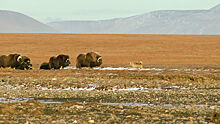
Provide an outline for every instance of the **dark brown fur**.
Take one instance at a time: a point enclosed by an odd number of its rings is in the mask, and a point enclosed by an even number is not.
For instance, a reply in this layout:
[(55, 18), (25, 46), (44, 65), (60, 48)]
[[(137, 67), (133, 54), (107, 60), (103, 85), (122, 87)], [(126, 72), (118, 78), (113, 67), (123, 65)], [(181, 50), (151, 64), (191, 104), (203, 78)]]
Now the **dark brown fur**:
[(99, 66), (102, 64), (102, 57), (96, 53), (94, 52), (90, 52), (88, 53), (85, 55), (86, 54), (81, 54), (77, 57), (76, 62), (76, 66), (77, 68), (86, 67), (92, 67), (90, 68), (94, 67)]
[(26, 56), (22, 56), (20, 65), (17, 67), (15, 68), (18, 69), (24, 70), (27, 69), (32, 69), (32, 66), (30, 58), (29, 58)]
[(69, 60), (69, 56), (68, 55), (61, 54), (61, 55), (56, 56), (58, 57), (54, 57), (54, 56), (50, 58), (49, 62), (49, 66), (52, 70), (52, 68), (57, 69), (63, 68), (64, 67), (69, 66), (70, 62)]
[(45, 62), (41, 64), (40, 69), (50, 70), (51, 69), (48, 62)]
[(2, 68), (9, 67), (14, 68), (18, 67), (21, 63), (22, 62), (21, 57), (21, 55), (19, 54), (11, 54), (7, 55), (4, 55), (0, 56), (0, 67), (4, 67)]

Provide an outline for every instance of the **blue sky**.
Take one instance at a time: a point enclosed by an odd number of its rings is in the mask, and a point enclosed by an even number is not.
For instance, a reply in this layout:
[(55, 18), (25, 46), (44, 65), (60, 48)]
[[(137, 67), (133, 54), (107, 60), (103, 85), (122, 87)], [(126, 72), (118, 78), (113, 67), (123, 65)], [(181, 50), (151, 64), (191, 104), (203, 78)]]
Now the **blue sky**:
[(151, 11), (160, 10), (187, 10), (204, 9), (208, 9), (220, 4), (220, 0), (0, 0), (0, 10), (7, 10), (16, 11), (25, 14), (34, 18), (42, 22), (56, 21), (63, 20), (93, 20), (108, 19), (122, 17), (126, 17), (146, 13)]

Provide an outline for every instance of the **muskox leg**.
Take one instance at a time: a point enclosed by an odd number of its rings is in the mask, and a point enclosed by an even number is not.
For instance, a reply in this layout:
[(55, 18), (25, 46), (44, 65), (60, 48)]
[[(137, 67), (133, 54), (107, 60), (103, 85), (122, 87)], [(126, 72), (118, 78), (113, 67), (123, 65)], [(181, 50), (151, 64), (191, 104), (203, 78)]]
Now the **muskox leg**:
[(62, 70), (63, 68), (63, 66), (62, 66), (58, 69)]
[(89, 63), (88, 70), (93, 70), (93, 69), (90, 65)]
[(76, 67), (77, 68), (81, 68), (81, 64), (78, 63), (80, 62), (77, 62)]
[(76, 66), (76, 70), (77, 68), (78, 70), (83, 68), (80, 66)]

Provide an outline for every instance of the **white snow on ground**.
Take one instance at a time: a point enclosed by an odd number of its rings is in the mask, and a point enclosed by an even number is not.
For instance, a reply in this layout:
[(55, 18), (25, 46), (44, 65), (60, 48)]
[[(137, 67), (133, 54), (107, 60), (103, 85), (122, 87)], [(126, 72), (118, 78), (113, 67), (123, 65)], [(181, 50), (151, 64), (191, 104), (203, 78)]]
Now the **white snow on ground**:
[[(52, 90), (63, 91), (67, 90), (74, 91), (94, 91), (95, 89), (95, 87), (85, 88), (73, 88), (69, 87), (64, 89), (58, 88), (51, 88), (41, 87), (37, 89), (40, 90)], [(108, 91), (131, 91), (144, 90), (148, 90), (148, 88), (133, 88), (119, 89), (114, 88), (114, 89)]]
[[(147, 71), (163, 71), (167, 69), (159, 68), (141, 68), (143, 69), (128, 67), (96, 67), (92, 69), (97, 70), (118, 70), (118, 71), (122, 70), (120, 71), (125, 70), (129, 70), (127, 71), (132, 70)], [(172, 68), (174, 69), (168, 69), (166, 70), (173, 71), (187, 71), (185, 72), (192, 71), (209, 71), (209, 68), (208, 70), (196, 69), (178, 69)], [(74, 67), (76, 66), (70, 66), (63, 68), (66, 69), (73, 69), (73, 70), (78, 68)], [(83, 69), (87, 69), (89, 68), (85, 68)]]
[[(0, 97), (0, 103), (8, 103), (23, 102), (27, 102), (29, 100), (36, 100), (41, 103), (48, 104), (61, 104), (66, 101), (63, 101), (58, 100), (55, 98), (56, 99), (51, 98), (45, 99), (47, 98), (43, 99), (27, 98), (10, 98)], [(172, 107), (177, 106), (179, 105), (167, 104), (159, 105), (151, 104), (141, 103), (137, 103), (133, 102), (135, 103), (100, 103), (103, 105), (116, 105), (131, 106), (159, 106)], [(199, 104), (195, 106), (200, 107), (207, 107), (215, 109), (216, 108), (220, 108), (220, 106), (218, 105), (209, 105)], [(78, 102), (78, 104), (84, 104), (86, 103)], [(183, 105), (186, 106), (188, 105)]]
[[(158, 88), (146, 88), (142, 87), (138, 88), (122, 88), (124, 89), (118, 88), (114, 88), (111, 90), (109, 89), (108, 91), (136, 91), (141, 90), (139, 91), (144, 90), (156, 90), (154, 91), (158, 90), (173, 89), (188, 90), (189, 88), (182, 87), (176, 86), (170, 86), (172, 87)], [(95, 89), (99, 87), (80, 88), (75, 88), (69, 87), (64, 89), (58, 88), (53, 88), (39, 87), (38, 90), (49, 90), (60, 91), (64, 91), (68, 90), (73, 91), (92, 91), (97, 90)], [(91, 84), (88, 86), (92, 86)]]
[(76, 69), (76, 67), (74, 66), (68, 66), (66, 67), (62, 68), (64, 69)]
[[(39, 90), (44, 90), (59, 91), (93, 91), (100, 86), (97, 84), (88, 84), (88, 87), (82, 88), (69, 87), (67, 88), (61, 89), (63, 88), (51, 88), (43, 87), (38, 84), (37, 86), (36, 84), (36, 89)], [(112, 89), (112, 90), (109, 89), (108, 91), (131, 91), (146, 90), (156, 90), (154, 91), (158, 90), (173, 89), (187, 90), (191, 88), (187, 88), (178, 86), (168, 86), (170, 87), (160, 88), (161, 87), (155, 88), (148, 88), (142, 87), (136, 88), (138, 87), (130, 88), (117, 88), (117, 87)], [(4, 89), (8, 89), (17, 90), (21, 89), (25, 87), (26, 86), (22, 85), (15, 87), (11, 85), (4, 85), (0, 86), (0, 88)]]
[(67, 90), (74, 91), (91, 91), (96, 89), (94, 87), (90, 88), (75, 88), (69, 87), (64, 89), (60, 88), (52, 88), (40, 87), (42, 88), (38, 88), (38, 90), (46, 90), (59, 91), (69, 91)]
[(120, 89), (116, 89), (116, 88), (111, 91), (131, 91), (144, 90), (148, 90), (148, 88), (144, 88), (143, 87), (139, 88), (132, 88)]
[(175, 71), (180, 71), (180, 69), (170, 69), (168, 70)]
[(0, 97), (0, 103), (8, 103), (21, 102), (27, 102), (29, 100), (34, 100), (34, 98), (13, 98), (7, 99), (9, 98)]
[(16, 87), (13, 86), (9, 84), (4, 85), (0, 86), (0, 88), (9, 89), (13, 90), (17, 90), (22, 88), (26, 86), (22, 85), (20, 85)]
[[(96, 67), (92, 69), (97, 70), (150, 70), (161, 71), (165, 69), (155, 68), (145, 68), (141, 69), (137, 68), (125, 67)], [(67, 66), (69, 67), (65, 67), (64, 69), (78, 69), (74, 66)]]
[(93, 69), (98, 70), (150, 70), (161, 71), (165, 69), (155, 68), (145, 68), (141, 69), (137, 68), (125, 67), (117, 67), (119, 68), (108, 67), (100, 68), (102, 67), (97, 67)]
[(117, 76), (118, 74), (109, 73), (108, 75), (111, 76)]
[(37, 100), (38, 102), (48, 104), (62, 104), (63, 102), (52, 100)]
[(154, 104), (150, 104), (138, 103), (102, 103), (100, 104), (107, 105), (118, 105), (131, 106), (154, 106)]

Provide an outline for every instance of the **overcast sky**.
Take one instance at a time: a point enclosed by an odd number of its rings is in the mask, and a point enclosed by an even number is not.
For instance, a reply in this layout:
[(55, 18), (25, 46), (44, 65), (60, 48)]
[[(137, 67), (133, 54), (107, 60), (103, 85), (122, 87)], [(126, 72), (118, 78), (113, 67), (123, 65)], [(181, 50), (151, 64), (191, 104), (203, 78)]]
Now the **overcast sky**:
[(42, 22), (56, 21), (63, 20), (93, 20), (106, 19), (131, 16), (146, 13), (151, 11), (160, 10), (187, 10), (204, 9), (208, 9), (220, 4), (220, 0), (0, 0), (0, 10), (7, 10), (16, 11), (32, 17)]

